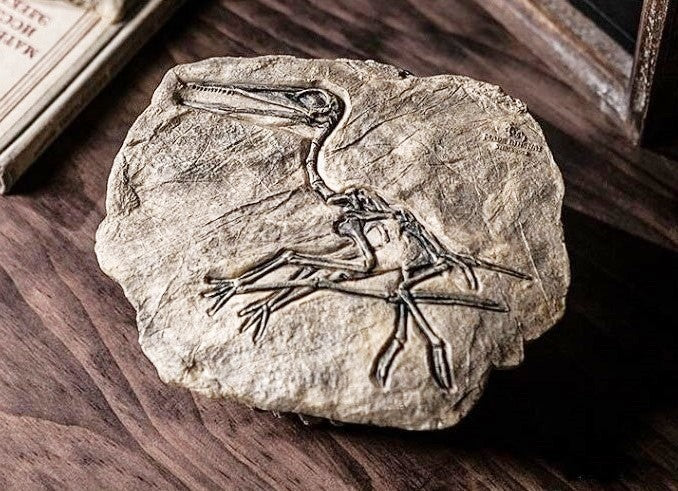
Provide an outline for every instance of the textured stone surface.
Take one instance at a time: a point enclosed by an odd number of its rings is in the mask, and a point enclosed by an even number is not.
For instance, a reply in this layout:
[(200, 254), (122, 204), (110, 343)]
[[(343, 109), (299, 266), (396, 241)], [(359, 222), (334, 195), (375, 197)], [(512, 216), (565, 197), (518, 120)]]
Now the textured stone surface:
[[(109, 182), (106, 217), (97, 234), (97, 254), (103, 271), (119, 282), (136, 310), (141, 345), (163, 380), (213, 396), (231, 397), (258, 408), (296, 412), (343, 421), (432, 430), (455, 424), (479, 398), (491, 369), (515, 366), (523, 359), (523, 341), (538, 337), (562, 316), (570, 274), (560, 221), (563, 182), (540, 130), (522, 103), (504, 94), (498, 87), (457, 76), (415, 77), (396, 68), (371, 62), (264, 57), (248, 59), (222, 58), (176, 67), (165, 76), (150, 105), (133, 126), (114, 163)], [(258, 264), (271, 266), (256, 275)]]

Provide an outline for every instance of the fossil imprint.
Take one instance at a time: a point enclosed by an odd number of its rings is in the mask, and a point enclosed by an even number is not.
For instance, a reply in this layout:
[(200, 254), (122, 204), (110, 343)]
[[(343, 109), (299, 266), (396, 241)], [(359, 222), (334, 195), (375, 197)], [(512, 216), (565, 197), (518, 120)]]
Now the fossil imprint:
[[(339, 217), (331, 226), (334, 234), (349, 241), (350, 245), (330, 254), (310, 254), (284, 249), (234, 278), (205, 278), (209, 286), (201, 295), (213, 300), (207, 314), (213, 315), (220, 311), (234, 295), (269, 291), (266, 296), (251, 303), (238, 313), (243, 319), (239, 331), (250, 331), (255, 344), (264, 338), (271, 314), (282, 310), (291, 303), (319, 291), (327, 291), (379, 300), (392, 305), (394, 316), (393, 330), (374, 360), (371, 375), (376, 385), (386, 386), (395, 360), (406, 345), (411, 323), (416, 327), (426, 342), (429, 368), (432, 378), (442, 390), (456, 391), (448, 344), (437, 332), (419, 307), (423, 304), (456, 306), (508, 313), (508, 306), (477, 295), (423, 290), (426, 282), (456, 268), (463, 274), (470, 290), (477, 290), (480, 283), (474, 270), (481, 269), (529, 281), (531, 277), (519, 271), (447, 249), (406, 207), (391, 203), (373, 190), (363, 188), (331, 189), (319, 173), (318, 164), (327, 142), (340, 127), (346, 106), (339, 96), (324, 88), (218, 84), (185, 81), (178, 102), (192, 108), (233, 117), (244, 116), (280, 120), (309, 128), (313, 134), (304, 164), (307, 183), (323, 205), (341, 210)], [(384, 276), (388, 273), (399, 274), (396, 288), (366, 288), (360, 281)], [(287, 280), (267, 281), (265, 277), (282, 268), (294, 269)], [(395, 242), (404, 243), (404, 247), (390, 247)], [(391, 237), (387, 230), (395, 230), (397, 237)]]

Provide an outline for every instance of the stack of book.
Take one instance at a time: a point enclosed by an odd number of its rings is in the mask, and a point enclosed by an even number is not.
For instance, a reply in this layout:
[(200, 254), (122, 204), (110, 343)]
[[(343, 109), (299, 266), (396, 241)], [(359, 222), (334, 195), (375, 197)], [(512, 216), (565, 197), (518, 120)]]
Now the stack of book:
[(19, 177), (135, 52), (162, 24), (179, 5), (182, 0), (72, 0), (68, 2), (51, 0), (0, 0), (0, 193), (6, 193)]

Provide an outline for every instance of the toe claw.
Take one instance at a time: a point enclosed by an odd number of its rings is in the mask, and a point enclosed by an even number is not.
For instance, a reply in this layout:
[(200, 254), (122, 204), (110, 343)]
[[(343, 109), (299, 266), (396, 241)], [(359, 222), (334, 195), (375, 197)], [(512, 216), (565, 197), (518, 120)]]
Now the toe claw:
[(374, 377), (377, 382), (379, 386), (384, 387), (386, 386), (387, 376), (388, 378), (388, 372), (387, 367), (382, 366), (381, 362), (379, 362), (376, 368), (374, 373)]
[(220, 287), (216, 287), (203, 293), (203, 296), (209, 298), (215, 297), (215, 300), (211, 307), (206, 311), (209, 316), (215, 315), (220, 310), (221, 310), (231, 297), (237, 293), (237, 287), (232, 284), (227, 285), (223, 285)]
[(254, 316), (248, 316), (241, 324), (239, 328), (239, 333), (243, 333), (245, 332), (251, 327), (255, 320)]
[(261, 316), (257, 325), (257, 327), (252, 335), (252, 341), (256, 343), (263, 337), (266, 332), (266, 327), (268, 324), (268, 318), (271, 314), (271, 311), (269, 310), (267, 305), (262, 305)]
[(241, 324), (238, 332), (243, 333), (252, 329), (252, 339), (255, 344), (262, 338), (265, 333), (270, 314), (270, 310), (267, 304), (263, 303), (255, 306), (248, 306), (239, 313), (245, 318)]
[(242, 317), (247, 316), (251, 314), (256, 310), (262, 306), (263, 304), (261, 300), (250, 303), (250, 304), (247, 305), (238, 312), (238, 316)]
[(445, 346), (441, 344), (433, 347), (431, 352), (432, 360), (433, 377), (437, 385), (442, 389), (450, 391), (455, 391), (456, 387), (454, 383), (452, 374), (447, 357)]
[(256, 345), (263, 335), (263, 330), (259, 324), (255, 329), (252, 335), (252, 342)]
[(384, 349), (375, 363), (373, 372), (373, 376), (377, 383), (382, 387), (386, 386), (392, 366), (397, 356), (403, 350), (403, 344), (401, 341), (394, 339), (389, 344), (385, 351)]
[(257, 324), (252, 336), (252, 339), (255, 344), (262, 338), (265, 333), (270, 313), (268, 306), (264, 304), (259, 312), (259, 316)]
[(213, 287), (204, 290), (200, 292), (200, 295), (205, 298), (210, 298), (221, 295), (222, 289), (222, 288)]

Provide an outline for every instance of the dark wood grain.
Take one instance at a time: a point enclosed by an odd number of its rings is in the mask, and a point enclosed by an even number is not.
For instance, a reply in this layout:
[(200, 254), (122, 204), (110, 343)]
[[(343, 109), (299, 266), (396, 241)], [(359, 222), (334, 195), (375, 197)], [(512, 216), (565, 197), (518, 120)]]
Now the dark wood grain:
[(476, 0), (486, 11), (546, 64), (553, 72), (557, 74), (570, 86), (597, 105), (598, 109), (607, 113), (622, 127), (628, 116), (628, 89), (633, 59), (631, 55), (567, 0), (506, 0), (499, 2), (492, 0)]
[[(631, 147), (602, 113), (575, 93), (471, 0), (341, 0), (276, 0), (206, 1), (188, 4), (86, 110), (18, 184), (13, 195), (0, 200), (0, 486), (21, 489), (173, 488), (416, 489), (587, 489), (605, 486), (615, 489), (675, 489), (678, 485), (678, 388), (676, 292), (678, 233), (676, 225), (676, 163), (672, 146), (662, 155)], [(284, 53), (302, 56), (372, 58), (402, 66), (419, 75), (455, 72), (501, 84), (510, 93), (525, 100), (539, 118), (566, 180), (565, 232), (572, 261), (573, 282), (565, 319), (547, 335), (527, 347), (525, 364), (516, 370), (494, 373), (480, 405), (456, 428), (438, 433), (414, 433), (354, 426), (305, 426), (292, 416), (277, 417), (226, 401), (214, 401), (162, 384), (137, 345), (133, 311), (118, 286), (99, 272), (93, 250), (95, 229), (103, 216), (106, 180), (113, 158), (132, 122), (146, 105), (165, 71), (175, 64), (218, 55), (247, 55)]]
[[(621, 131), (633, 144), (657, 147), (673, 143), (678, 115), (678, 6), (674, 0), (647, 0), (628, 2), (616, 2), (584, 0), (507, 0), (500, 2), (489, 0), (474, 1), (538, 57), (573, 90), (589, 100), (600, 111), (609, 115)], [(625, 15), (627, 26), (635, 21), (637, 38), (631, 45), (633, 56), (596, 24), (605, 17), (608, 29)]]

